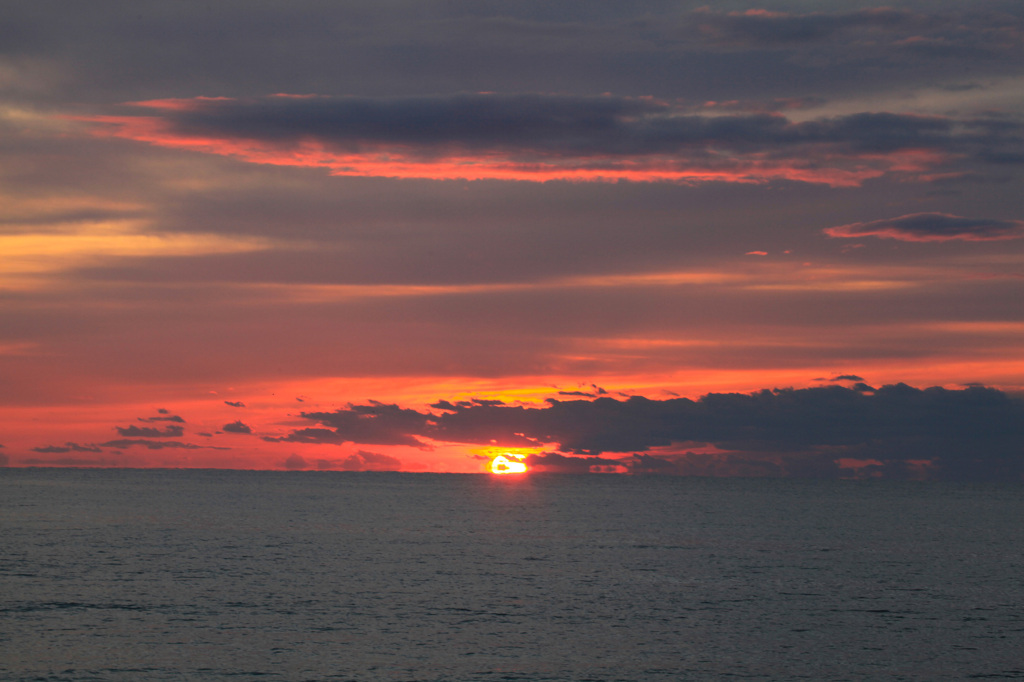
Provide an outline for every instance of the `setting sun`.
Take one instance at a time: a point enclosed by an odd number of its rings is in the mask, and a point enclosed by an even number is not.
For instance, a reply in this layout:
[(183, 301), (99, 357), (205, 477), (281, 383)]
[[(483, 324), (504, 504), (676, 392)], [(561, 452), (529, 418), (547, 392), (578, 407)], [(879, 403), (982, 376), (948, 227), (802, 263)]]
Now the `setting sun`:
[(493, 458), (490, 465), (490, 472), (496, 474), (509, 474), (524, 473), (528, 470), (526, 464), (518, 458), (523, 456), (517, 455), (507, 454), (509, 455), (499, 455)]

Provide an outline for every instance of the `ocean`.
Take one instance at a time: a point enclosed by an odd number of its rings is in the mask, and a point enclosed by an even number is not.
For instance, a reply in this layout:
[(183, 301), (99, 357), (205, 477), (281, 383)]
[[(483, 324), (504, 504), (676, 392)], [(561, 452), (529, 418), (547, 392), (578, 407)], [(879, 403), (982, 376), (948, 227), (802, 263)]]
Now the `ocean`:
[(150, 470), (0, 469), (0, 678), (7, 680), (529, 680), (911, 680), (1024, 679), (1024, 486), (898, 482), (545, 475), (510, 476), (379, 473)]

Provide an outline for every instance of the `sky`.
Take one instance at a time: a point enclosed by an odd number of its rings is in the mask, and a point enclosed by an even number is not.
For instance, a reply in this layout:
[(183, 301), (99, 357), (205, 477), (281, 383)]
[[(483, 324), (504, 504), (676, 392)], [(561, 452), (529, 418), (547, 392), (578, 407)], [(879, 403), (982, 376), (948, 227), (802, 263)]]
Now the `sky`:
[(0, 17), (0, 463), (10, 466), (191, 467), (480, 473), (499, 454), (523, 457), (533, 471), (670, 475), (1019, 480), (1024, 476), (1024, 10), (1019, 1), (766, 2), (531, 0), (64, 2), (11, 0)]

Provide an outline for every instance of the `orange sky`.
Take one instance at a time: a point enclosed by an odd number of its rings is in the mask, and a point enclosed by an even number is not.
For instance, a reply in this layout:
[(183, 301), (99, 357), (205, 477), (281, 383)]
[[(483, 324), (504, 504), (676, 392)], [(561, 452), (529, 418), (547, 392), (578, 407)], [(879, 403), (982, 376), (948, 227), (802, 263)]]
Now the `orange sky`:
[[(479, 473), (496, 451), (482, 430), (474, 443), (436, 440), (443, 415), (483, 419), (488, 405), (544, 410), (552, 402), (644, 397), (669, 407), (673, 398), (836, 386), (866, 406), (889, 399), (882, 386), (945, 387), (950, 401), (973, 400), (966, 387), (987, 386), (1016, 401), (1024, 388), (1024, 222), (1017, 190), (1024, 151), (1023, 16), (1009, 11), (998, 23), (941, 1), (931, 8), (898, 8), (891, 23), (864, 22), (854, 9), (804, 13), (780, 3), (731, 14), (689, 5), (634, 10), (593, 7), (568, 21), (551, 8), (504, 7), (519, 22), (493, 33), (508, 17), (448, 8), (445, 21), (370, 13), (374, 28), (348, 44), (290, 32), (275, 9), (251, 8), (253, 25), (276, 27), (274, 44), (238, 35), (186, 49), (157, 30), (169, 16), (93, 16), (89, 36), (74, 29), (81, 8), (60, 16), (16, 17), (35, 38), (0, 55), (0, 401), (0, 461), (15, 465), (380, 469)], [(873, 475), (900, 459), (892, 442), (873, 451), (816, 430), (808, 412), (798, 416), (819, 441), (690, 441), (674, 431), (669, 444), (587, 453), (567, 447), (573, 429), (537, 413), (522, 453), (534, 457), (657, 457), (681, 471), (751, 473), (813, 458)], [(394, 424), (383, 437), (352, 416), (369, 405), (395, 405)], [(633, 443), (637, 434), (595, 433), (597, 441)], [(922, 44), (956, 46), (960, 57), (919, 49)], [(319, 21), (340, 21), (326, 5)], [(572, 26), (574, 40), (553, 39)]]

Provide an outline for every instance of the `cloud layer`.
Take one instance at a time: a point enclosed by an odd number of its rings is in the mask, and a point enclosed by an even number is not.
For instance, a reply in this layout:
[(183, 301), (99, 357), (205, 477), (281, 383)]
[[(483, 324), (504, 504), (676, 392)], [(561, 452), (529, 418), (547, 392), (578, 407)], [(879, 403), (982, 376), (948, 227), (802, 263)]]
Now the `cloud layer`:
[[(834, 386), (803, 389), (765, 390), (752, 394), (708, 394), (696, 401), (688, 399), (653, 400), (637, 396), (624, 400), (603, 397), (588, 401), (551, 401), (543, 408), (477, 403), (437, 403), (438, 413), (422, 412), (382, 404), (356, 405), (329, 413), (302, 413), (303, 417), (329, 428), (298, 429), (284, 441), (339, 444), (346, 442), (421, 444), (420, 439), (461, 443), (491, 443), (499, 447), (555, 447), (557, 453), (536, 457), (531, 463), (563, 471), (623, 463), (618, 459), (564, 460), (569, 454), (595, 457), (610, 453), (649, 453), (627, 463), (649, 472), (658, 470), (652, 452), (685, 444), (712, 445), (719, 451), (747, 461), (771, 462), (778, 473), (836, 475), (840, 459), (873, 460), (904, 474), (912, 461), (929, 461), (935, 475), (948, 478), (1018, 476), (1024, 473), (1024, 401), (991, 388), (918, 389), (902, 384), (874, 389), (860, 382), (853, 388)], [(663, 461), (660, 470), (670, 474), (682, 459), (675, 457)]]
[(385, 98), (278, 95), (251, 99), (207, 98), (160, 100), (134, 103), (155, 115), (93, 117), (95, 134), (129, 138), (158, 145), (229, 156), (257, 163), (328, 168), (335, 175), (442, 179), (704, 181), (755, 182), (782, 179), (835, 186), (853, 186), (888, 173), (919, 174), (962, 156), (980, 159), (1024, 148), (1023, 126), (999, 120), (869, 112), (798, 122), (776, 113), (696, 115), (691, 108), (652, 98), (523, 94), (458, 94), (426, 97)]
[[(1024, 4), (1007, 0), (895, 0), (884, 4), (673, 0), (523, 2), (464, 0), (156, 1), (65, 3), (7, 0), (0, 15), (0, 148), (0, 430), (9, 461), (147, 466), (181, 466), (477, 472), (489, 446), (522, 447), (538, 470), (720, 475), (915, 474), (946, 475), (973, 459), (984, 476), (999, 470), (992, 453), (1009, 453), (994, 399), (983, 412), (992, 431), (939, 439), (911, 427), (916, 404), (938, 433), (958, 422), (939, 395), (969, 413), (968, 394), (871, 389), (875, 385), (994, 386), (1011, 396), (1024, 387), (1024, 243), (1019, 185), (1024, 179)], [(839, 384), (847, 393), (800, 393), (818, 384)], [(764, 386), (795, 386), (794, 393), (758, 392)]]
[(998, 241), (1024, 238), (1024, 221), (971, 218), (942, 213), (918, 213), (898, 217), (826, 228), (824, 232), (832, 237), (849, 238), (872, 236), (885, 239), (913, 242), (936, 242), (957, 240), (968, 241)]

